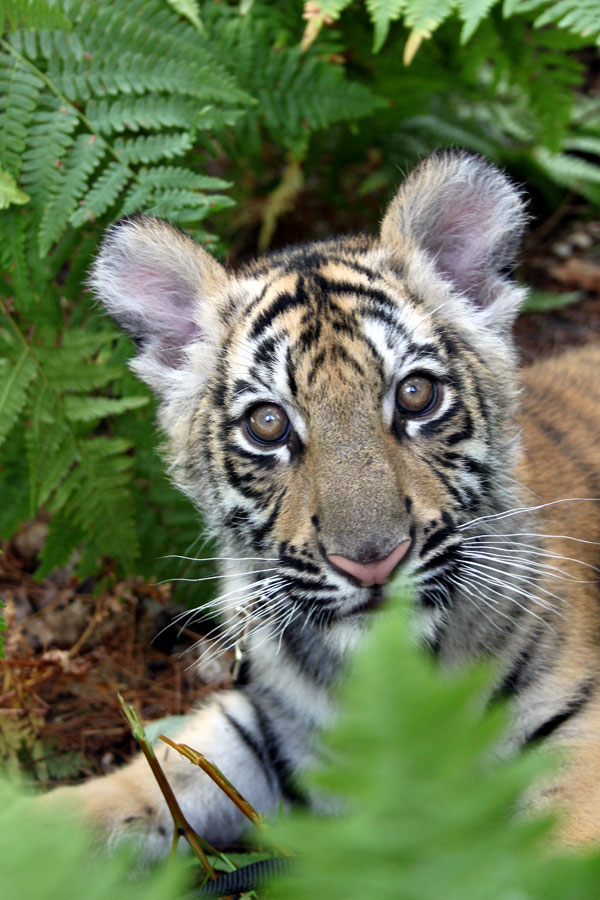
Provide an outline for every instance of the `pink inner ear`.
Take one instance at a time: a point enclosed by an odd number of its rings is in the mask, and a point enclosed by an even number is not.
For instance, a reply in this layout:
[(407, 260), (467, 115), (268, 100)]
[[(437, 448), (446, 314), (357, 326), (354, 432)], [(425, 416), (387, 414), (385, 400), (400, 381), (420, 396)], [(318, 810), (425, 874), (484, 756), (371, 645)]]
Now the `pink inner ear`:
[(196, 301), (193, 290), (190, 285), (176, 274), (164, 269), (138, 265), (131, 271), (122, 287), (123, 295), (128, 297), (127, 318), (136, 336), (142, 343), (151, 342), (163, 363), (170, 366), (177, 365), (186, 346), (200, 335), (200, 327), (194, 320)]
[(435, 259), (438, 269), (452, 281), (459, 291), (469, 295), (474, 299), (484, 303), (484, 296), (478, 296), (478, 289), (491, 274), (489, 256), (494, 244), (494, 211), (489, 201), (489, 197), (478, 197), (472, 194), (447, 204), (435, 219), (425, 238), (426, 247)]

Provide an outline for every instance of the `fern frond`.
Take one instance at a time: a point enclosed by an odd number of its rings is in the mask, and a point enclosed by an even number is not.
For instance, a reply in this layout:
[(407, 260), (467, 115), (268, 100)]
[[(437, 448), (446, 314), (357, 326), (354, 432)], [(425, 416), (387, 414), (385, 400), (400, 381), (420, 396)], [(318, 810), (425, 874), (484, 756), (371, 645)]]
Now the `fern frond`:
[(20, 209), (13, 207), (0, 213), (0, 260), (3, 271), (10, 271), (15, 307), (23, 312), (30, 312), (36, 302), (35, 292), (29, 276), (26, 254), (26, 244), (27, 238), (25, 226), (25, 217)]
[(463, 22), (463, 27), (461, 33), (461, 43), (464, 44), (468, 42), (482, 21), (496, 2), (496, 0), (457, 0), (457, 6), (459, 15)]
[(36, 207), (43, 208), (59, 178), (58, 170), (63, 164), (63, 158), (78, 122), (78, 114), (74, 107), (63, 105), (60, 99), (46, 94), (42, 96), (40, 104), (32, 115), (30, 128), (27, 136), (26, 149), (23, 156), (22, 177), (23, 186), (34, 198), (33, 202)]
[(22, 154), (25, 148), (27, 131), (31, 117), (36, 107), (38, 95), (44, 83), (18, 61), (4, 54), (0, 58), (0, 165), (17, 175), (20, 170)]
[(132, 172), (127, 166), (113, 160), (95, 180), (87, 193), (80, 201), (78, 209), (73, 212), (69, 220), (71, 225), (78, 227), (101, 216), (113, 205), (132, 177)]
[(72, 422), (83, 422), (92, 421), (114, 415), (118, 415), (127, 411), (140, 408), (147, 405), (150, 398), (146, 396), (130, 396), (119, 398), (97, 397), (91, 397), (87, 395), (66, 395), (64, 405), (66, 418)]
[(107, 556), (121, 559), (126, 567), (131, 568), (139, 551), (134, 515), (134, 509), (129, 488), (132, 458), (124, 455), (113, 439), (98, 437), (86, 442), (80, 463), (82, 480), (76, 493), (71, 494), (69, 509), (74, 521), (88, 539), (87, 552), (92, 556)]
[(36, 368), (27, 348), (23, 347), (14, 357), (8, 356), (0, 359), (0, 444), (2, 443), (20, 416), (27, 400), (28, 390), (37, 373)]
[(160, 94), (135, 97), (120, 98), (116, 100), (90, 100), (87, 106), (86, 115), (100, 134), (108, 134), (122, 131), (157, 130), (167, 127), (175, 127), (188, 128), (198, 114), (198, 106), (196, 101), (187, 97)]
[(535, 20), (535, 26), (540, 28), (552, 24), (600, 44), (600, 8), (597, 0), (558, 0), (558, 2), (552, 2)]
[[(182, 167), (172, 166), (155, 166), (150, 169), (143, 168), (139, 170), (139, 177), (144, 183), (156, 188), (177, 188), (200, 191), (218, 191), (225, 190), (231, 187), (233, 183), (215, 177), (192, 172)], [(216, 199), (212, 197), (208, 197), (209, 200)]]
[(57, 28), (68, 29), (71, 24), (58, 5), (47, 0), (4, 0), (0, 6), (0, 31), (4, 31), (6, 24), (10, 30), (22, 25), (28, 28)]
[(179, 14), (187, 18), (200, 32), (204, 32), (204, 28), (201, 19), (197, 0), (167, 0), (170, 6)]
[(533, 157), (540, 166), (555, 182), (579, 193), (596, 203), (600, 203), (600, 166), (582, 158), (573, 156), (567, 153), (553, 153), (542, 147), (533, 149)]
[(62, 233), (77, 206), (77, 202), (86, 189), (90, 177), (97, 167), (105, 154), (106, 148), (103, 141), (97, 141), (95, 135), (87, 134), (78, 134), (74, 143), (67, 153), (52, 184), (51, 195), (43, 210), (38, 231), (39, 253), (43, 257)]
[(78, 456), (77, 442), (67, 422), (61, 412), (57, 395), (43, 380), (39, 380), (28, 407), (28, 413), (30, 424), (25, 433), (26, 444), (30, 475), (30, 501), (32, 514), (45, 502), (58, 485)]
[(380, 50), (388, 36), (390, 24), (398, 19), (406, 6), (407, 0), (366, 0), (366, 6), (374, 26), (374, 36), (373, 49), (376, 54)]
[(194, 142), (192, 134), (187, 132), (165, 132), (161, 134), (136, 137), (127, 139), (117, 138), (114, 143), (114, 148), (120, 160), (126, 165), (141, 163), (147, 164), (173, 158), (182, 155), (192, 148)]
[(22, 205), (28, 202), (30, 199), (29, 195), (19, 189), (15, 180), (12, 174), (0, 168), (0, 210), (6, 209), (12, 205)]

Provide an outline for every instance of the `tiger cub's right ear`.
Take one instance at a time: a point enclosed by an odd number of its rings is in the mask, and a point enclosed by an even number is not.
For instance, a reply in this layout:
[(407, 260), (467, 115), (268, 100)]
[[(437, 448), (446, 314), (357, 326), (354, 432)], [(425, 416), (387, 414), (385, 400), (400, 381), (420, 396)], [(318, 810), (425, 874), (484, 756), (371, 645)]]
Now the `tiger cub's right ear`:
[[(491, 327), (503, 330), (511, 325), (525, 297), (525, 291), (514, 283), (510, 275), (527, 219), (523, 195), (500, 170), (480, 157), (459, 149), (436, 152), (422, 161), (407, 177), (389, 207), (382, 222), (381, 241), (405, 266), (416, 291), (426, 296), (430, 270), (436, 272)], [(439, 306), (439, 295), (432, 301)]]
[[(195, 242), (166, 222), (147, 216), (123, 218), (108, 230), (90, 275), (90, 283), (101, 301), (118, 323), (134, 337), (139, 347), (139, 354), (131, 367), (164, 400), (186, 379), (189, 389), (195, 373), (202, 381), (205, 373), (195, 372), (186, 351), (194, 343), (206, 343), (209, 348), (220, 344), (223, 337), (219, 306), (223, 303), (228, 277), (223, 267)], [(215, 354), (209, 350), (207, 356), (211, 361)]]

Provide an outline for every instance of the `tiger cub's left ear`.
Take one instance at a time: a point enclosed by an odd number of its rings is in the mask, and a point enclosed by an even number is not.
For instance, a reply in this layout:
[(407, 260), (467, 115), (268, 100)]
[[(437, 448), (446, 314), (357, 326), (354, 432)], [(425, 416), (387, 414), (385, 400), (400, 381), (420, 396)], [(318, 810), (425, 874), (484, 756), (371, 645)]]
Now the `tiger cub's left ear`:
[(481, 158), (463, 151), (442, 151), (427, 158), (410, 173), (387, 210), (381, 229), (381, 241), (406, 269), (412, 288), (428, 298), (432, 273), (449, 281), (454, 289), (482, 313), (483, 319), (492, 327), (503, 329), (511, 324), (524, 300), (525, 291), (514, 283), (510, 277), (527, 218), (523, 196), (501, 171)]
[[(90, 283), (103, 304), (120, 325), (135, 338), (139, 353), (130, 366), (164, 401), (173, 398), (182, 388), (188, 392), (196, 385), (201, 386), (215, 358), (215, 346), (220, 346), (223, 338), (222, 310), (230, 278), (221, 265), (185, 234), (167, 223), (152, 217), (139, 215), (122, 219), (108, 230), (90, 276)], [(189, 352), (192, 347), (198, 348), (191, 359)]]

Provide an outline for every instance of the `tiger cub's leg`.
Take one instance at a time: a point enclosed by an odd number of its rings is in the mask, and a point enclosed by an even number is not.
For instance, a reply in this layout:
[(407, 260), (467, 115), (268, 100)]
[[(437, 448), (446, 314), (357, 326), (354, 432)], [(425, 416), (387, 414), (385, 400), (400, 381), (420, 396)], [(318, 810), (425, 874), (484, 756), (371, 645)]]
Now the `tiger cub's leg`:
[[(93, 779), (78, 786), (58, 788), (35, 801), (45, 806), (70, 806), (78, 816), (90, 824), (101, 845), (109, 849), (130, 840), (139, 845), (144, 859), (148, 860), (167, 854), (171, 845), (173, 825), (169, 811), (146, 760), (140, 753), (131, 763), (109, 775)], [(281, 799), (277, 776), (270, 767), (256, 713), (250, 701), (238, 690), (215, 695), (177, 736), (176, 740), (196, 748), (214, 762), (259, 812), (269, 813), (277, 809)], [(211, 843), (231, 843), (239, 837), (246, 824), (244, 816), (226, 795), (199, 769), (166, 745), (156, 747), (157, 756), (187, 820), (198, 833)]]

